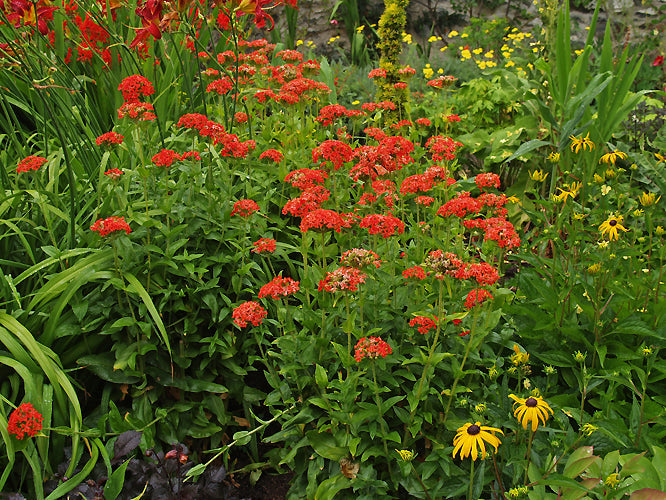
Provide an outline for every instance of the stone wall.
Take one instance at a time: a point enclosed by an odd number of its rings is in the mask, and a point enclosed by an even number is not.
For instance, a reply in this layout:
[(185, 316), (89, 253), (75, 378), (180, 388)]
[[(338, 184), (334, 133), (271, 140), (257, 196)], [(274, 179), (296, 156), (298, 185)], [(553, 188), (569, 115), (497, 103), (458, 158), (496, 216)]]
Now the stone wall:
[[(497, 18), (508, 18), (511, 25), (527, 31), (540, 29), (541, 22), (534, 4), (519, 4), (520, 0), (513, 0), (510, 5), (505, 1), (494, 9), (483, 8), (481, 1), (474, 3), (467, 1), (466, 5), (471, 5), (471, 11), (460, 7), (462, 0), (412, 0), (408, 9), (408, 30), (418, 40), (428, 38), (431, 21), (435, 16), (438, 21), (435, 35), (443, 36), (453, 29), (459, 30), (467, 24), (470, 16), (490, 19)], [(297, 39), (312, 41), (317, 45), (317, 53), (330, 56), (334, 49), (327, 43), (332, 37), (341, 36), (337, 43), (344, 47), (349, 47), (341, 13), (336, 15), (337, 25), (331, 23), (330, 16), (338, 0), (299, 0)], [(628, 26), (627, 41), (631, 41), (645, 34), (649, 20), (657, 16), (659, 7), (666, 8), (666, 0), (603, 0), (602, 9), (599, 16), (598, 31), (602, 36), (608, 17), (620, 28)], [(587, 34), (584, 28), (590, 24), (592, 17), (592, 11), (571, 9), (572, 33), (573, 43), (582, 43)], [(383, 9), (383, 2), (376, 0), (356, 0), (362, 19), (366, 17), (372, 22), (376, 22)], [(284, 29), (284, 20), (275, 11), (278, 31)], [(664, 34), (664, 21), (658, 29)]]

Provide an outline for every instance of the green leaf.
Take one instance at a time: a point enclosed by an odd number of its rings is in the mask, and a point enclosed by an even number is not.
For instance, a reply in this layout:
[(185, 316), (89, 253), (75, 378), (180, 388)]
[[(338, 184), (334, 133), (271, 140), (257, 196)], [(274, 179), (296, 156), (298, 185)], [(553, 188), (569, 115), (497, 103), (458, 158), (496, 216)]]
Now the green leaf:
[(351, 486), (350, 480), (341, 474), (322, 482), (318, 487), (315, 493), (315, 500), (330, 500), (334, 499), (338, 492)]
[[(91, 452), (91, 456), (80, 472), (59, 485), (45, 500), (56, 500), (64, 497), (66, 493), (70, 491), (85, 480), (89, 475), (96, 464), (99, 454), (99, 450), (95, 440), (93, 440), (94, 445), (90, 447)], [(104, 446), (101, 443), (100, 441), (100, 446)]]
[(512, 161), (512, 160), (524, 155), (529, 152), (533, 151), (543, 146), (549, 145), (552, 146), (552, 142), (534, 139), (522, 144), (517, 150), (516, 150), (514, 154), (507, 158), (504, 162), (505, 163)]
[(326, 371), (323, 367), (316, 363), (315, 372), (315, 380), (317, 384), (321, 389), (325, 389), (328, 385), (328, 380)]
[(110, 475), (104, 487), (104, 500), (115, 500), (120, 493), (124, 484), (126, 469), (131, 459), (128, 459)]
[(249, 433), (251, 431), (239, 431), (233, 434), (233, 440), (237, 442), (234, 444), (241, 446), (245, 445), (249, 443), (252, 437)]
[(629, 500), (666, 500), (666, 492), (654, 489), (648, 488), (643, 488), (632, 493)]
[(308, 439), (310, 444), (318, 455), (333, 461), (338, 461), (347, 456), (348, 453), (346, 448), (337, 445), (336, 439), (332, 434), (326, 433), (320, 433), (314, 430), (306, 433)]
[(146, 306), (154, 322), (158, 329), (163, 341), (166, 346), (170, 356), (171, 356), (171, 349), (168, 336), (162, 320), (154, 305), (153, 301), (143, 286), (134, 275), (130, 273), (125, 273), (124, 278), (129, 282), (128, 290), (136, 293), (139, 295)]

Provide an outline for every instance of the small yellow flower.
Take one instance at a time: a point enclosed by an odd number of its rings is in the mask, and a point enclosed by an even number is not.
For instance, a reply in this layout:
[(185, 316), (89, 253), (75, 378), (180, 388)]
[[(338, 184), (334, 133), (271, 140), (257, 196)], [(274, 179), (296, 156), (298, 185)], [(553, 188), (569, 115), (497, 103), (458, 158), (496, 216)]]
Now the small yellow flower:
[(652, 347), (647, 346), (643, 346), (641, 351), (643, 356), (647, 357), (653, 353), (653, 351)]
[(499, 373), (495, 365), (493, 365), (489, 370), (488, 375), (490, 379), (495, 379), (499, 374)]
[(507, 198), (507, 202), (514, 204), (516, 203), (521, 204), (520, 199), (518, 198), (514, 195), (511, 196)]
[(599, 163), (603, 163), (615, 165), (617, 158), (626, 159), (627, 155), (617, 149), (613, 151), (601, 156)]
[(588, 266), (587, 270), (589, 274), (596, 274), (600, 271), (601, 267), (601, 264), (599, 263), (595, 263)]
[(574, 219), (577, 220), (583, 220), (586, 216), (586, 214), (577, 212), (574, 211), (573, 214)]
[(461, 38), (466, 38), (470, 35), (467, 33), (463, 33), (459, 36), (461, 36)]
[(549, 174), (547, 173), (544, 174), (542, 170), (535, 170), (535, 171), (529, 173), (531, 179), (534, 181), (539, 182), (544, 182)]
[(518, 407), (514, 410), (514, 415), (522, 425), (524, 429), (528, 429), (528, 423), (531, 423), (531, 431), (536, 431), (541, 422), (544, 426), (546, 421), (553, 412), (549, 405), (542, 398), (531, 396), (525, 399), (510, 394), (509, 397), (514, 400), (514, 407)]
[(487, 407), (486, 404), (482, 403), (475, 405), (474, 411), (479, 414), (483, 414), (487, 411)]
[(635, 217), (640, 217), (645, 214), (643, 209), (637, 209), (633, 211), (632, 215)]
[(476, 461), (479, 455), (479, 450), (476, 448), (480, 448), (481, 453), (480, 455), (482, 459), (486, 457), (486, 449), (485, 442), (494, 447), (496, 453), (501, 442), (495, 433), (504, 434), (499, 428), (484, 426), (479, 422), (473, 424), (467, 423), (457, 429), (457, 433), (453, 442), (454, 446), (453, 455), (454, 459), (458, 453), (461, 460), (471, 455), (473, 461)]
[(520, 347), (515, 343), (513, 347), (514, 353), (510, 356), (511, 361), (515, 366), (519, 366), (525, 364), (529, 362), (529, 354), (525, 352), (521, 352)]
[(618, 473), (611, 473), (604, 481), (604, 485), (605, 485), (611, 488), (615, 488), (619, 483), (620, 482), (619, 475)]
[(406, 462), (413, 460), (414, 459), (416, 455), (410, 450), (400, 450), (396, 449), (395, 451), (399, 454), (401, 459)]
[(556, 369), (552, 366), (550, 365), (546, 365), (544, 368), (544, 372), (548, 375), (552, 375), (556, 373)]
[(656, 235), (660, 236), (664, 234), (666, 231), (662, 226), (657, 226), (656, 230), (655, 231)]
[(594, 144), (589, 138), (589, 131), (584, 138), (582, 137), (569, 136), (572, 142), (570, 148), (573, 153), (575, 148), (575, 154), (579, 153), (581, 147), (585, 152), (589, 146), (590, 151), (594, 149)]
[(666, 162), (666, 158), (662, 155), (658, 153), (654, 153), (656, 158), (657, 158), (658, 162), (656, 163)]
[(437, 41), (438, 39), (438, 37), (433, 35), (434, 36), (429, 37), (429, 39), (427, 40), (429, 43), (433, 43)]
[(595, 173), (593, 177), (594, 182), (600, 184), (602, 184), (604, 181), (605, 183), (605, 177), (596, 173)]
[(541, 394), (539, 389), (535, 387), (530, 393), (532, 396), (537, 397), (541, 397)]
[(575, 197), (580, 190), (582, 186), (582, 182), (572, 182), (571, 184), (567, 186), (574, 197)]
[(616, 177), (617, 176), (617, 172), (614, 169), (610, 168), (605, 171), (605, 176), (608, 178), (612, 179)]
[(660, 200), (661, 196), (660, 195), (658, 199), (655, 193), (651, 192), (644, 192), (639, 198), (639, 202), (645, 207), (646, 207), (654, 205)]
[(593, 425), (589, 423), (585, 423), (581, 429), (582, 434), (589, 437), (592, 434), (597, 430), (598, 430), (598, 427)]
[(529, 489), (525, 486), (520, 486), (522, 487), (511, 488), (508, 492), (508, 494), (509, 498), (513, 499), (517, 499), (521, 498), (525, 496), (529, 493)]
[(579, 351), (576, 351), (574, 354), (574, 358), (577, 362), (581, 363), (585, 361), (587, 353), (584, 354)]
[(555, 163), (559, 162), (560, 158), (560, 153), (551, 152), (547, 157), (547, 161), (548, 160), (553, 163)]
[(602, 185), (601, 188), (601, 192), (602, 196), (606, 196), (611, 190), (611, 187), (607, 185)]
[(456, 31), (454, 30), (449, 33), (449, 37), (454, 37), (458, 36), (459, 33)]
[(622, 225), (623, 220), (623, 216), (619, 215), (614, 215), (610, 217), (599, 226), (599, 230), (604, 237), (607, 233), (609, 237), (609, 241), (616, 240), (620, 237), (619, 236), (618, 229), (626, 232), (629, 230)]
[(478, 55), (482, 53), (483, 51), (483, 49), (481, 48), (477, 48), (472, 51), (473, 54)]

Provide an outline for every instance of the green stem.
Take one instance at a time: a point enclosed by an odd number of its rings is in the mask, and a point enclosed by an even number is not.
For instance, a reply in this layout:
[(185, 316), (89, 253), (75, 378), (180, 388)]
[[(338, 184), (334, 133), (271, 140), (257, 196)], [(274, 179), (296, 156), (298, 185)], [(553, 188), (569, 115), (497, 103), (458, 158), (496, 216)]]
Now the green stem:
[(536, 433), (536, 431), (531, 431), (531, 434), (528, 446), (527, 453), (527, 465), (526, 463), (524, 482), (527, 486), (528, 482), (528, 475), (529, 467), (531, 460), (531, 450), (534, 437)]
[(473, 500), (473, 494), (474, 474), (475, 462), (476, 461), (472, 460), (470, 470), (470, 476), (469, 487), (468, 491), (467, 500)]
[(459, 369), (454, 381), (448, 401), (443, 420), (444, 424), (447, 420), (452, 401), (454, 397), (457, 385), (463, 373), (465, 364), (469, 354), (475, 333), (478, 314), (478, 307), (474, 309), (472, 328), (469, 337), (469, 339), (465, 353)]

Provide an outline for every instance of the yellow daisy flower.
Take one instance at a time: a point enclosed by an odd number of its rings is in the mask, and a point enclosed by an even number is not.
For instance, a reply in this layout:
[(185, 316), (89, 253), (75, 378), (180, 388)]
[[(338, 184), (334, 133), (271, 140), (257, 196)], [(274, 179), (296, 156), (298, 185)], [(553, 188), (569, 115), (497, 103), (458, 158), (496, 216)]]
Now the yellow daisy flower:
[(467, 423), (457, 429), (457, 433), (453, 442), (454, 446), (453, 457), (459, 454), (461, 460), (470, 455), (475, 462), (479, 455), (479, 447), (481, 451), (481, 459), (485, 458), (486, 454), (485, 442), (495, 447), (495, 454), (501, 442), (494, 432), (498, 432), (503, 435), (503, 432), (499, 429), (487, 426), (482, 426), (479, 421), (473, 424)]
[(549, 173), (545, 173), (541, 170), (536, 170), (534, 171), (529, 173), (530, 177), (533, 181), (540, 182), (544, 182), (546, 179)]
[(604, 237), (607, 233), (610, 241), (619, 239), (619, 235), (618, 230), (626, 232), (629, 230), (622, 225), (623, 220), (623, 216), (620, 215), (616, 216), (614, 215), (610, 217), (599, 226), (599, 230)]
[(610, 164), (608, 163), (615, 165), (617, 158), (626, 159), (627, 155), (617, 149), (613, 151), (601, 156), (599, 163), (603, 163)]
[(521, 352), (520, 347), (515, 343), (513, 347), (514, 353), (510, 358), (512, 363), (516, 366), (525, 364), (529, 362), (529, 353)]
[(660, 200), (661, 196), (660, 195), (658, 199), (655, 193), (651, 192), (644, 192), (639, 198), (639, 202), (645, 207), (654, 205), (655, 204)]
[(408, 462), (412, 460), (416, 455), (410, 450), (400, 450), (396, 449), (395, 451), (399, 454), (401, 459), (404, 461)]
[(524, 429), (527, 429), (528, 423), (531, 423), (531, 430), (536, 431), (540, 422), (545, 425), (546, 420), (550, 417), (548, 413), (553, 414), (552, 410), (546, 402), (541, 397), (531, 397), (524, 399), (511, 394), (509, 397), (514, 400), (514, 407), (518, 405), (514, 412), (514, 416), (520, 421)]
[(576, 137), (572, 135), (568, 137), (572, 140), (571, 146), (571, 150), (573, 153), (575, 148), (576, 155), (580, 151), (581, 147), (585, 152), (589, 146), (590, 151), (594, 149), (594, 144), (589, 138), (589, 131), (585, 137)]

